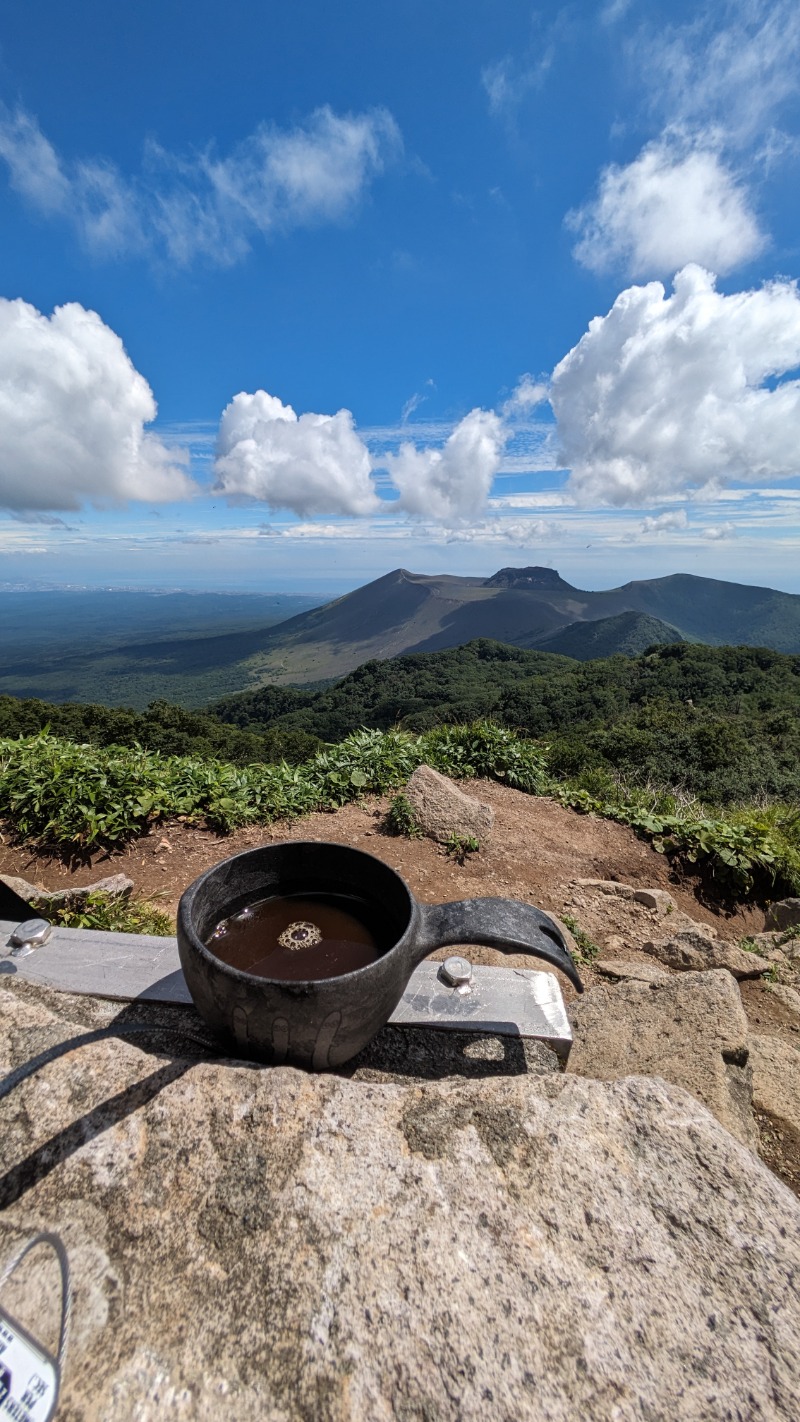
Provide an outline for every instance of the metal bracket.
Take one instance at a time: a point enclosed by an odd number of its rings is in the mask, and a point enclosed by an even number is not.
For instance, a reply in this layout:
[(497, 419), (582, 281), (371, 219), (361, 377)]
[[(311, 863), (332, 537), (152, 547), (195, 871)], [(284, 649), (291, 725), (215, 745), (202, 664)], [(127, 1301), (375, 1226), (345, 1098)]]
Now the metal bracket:
[[(461, 954), (451, 956), (442, 963), (426, 960), (415, 969), (400, 1002), (389, 1020), (391, 1025), (434, 1028), (538, 1039), (566, 1057), (573, 1039), (558, 979), (553, 972), (511, 968), (475, 967)], [(176, 939), (55, 927), (44, 944), (22, 959), (8, 955), (0, 960), (0, 987), (6, 974), (15, 974), (58, 990), (124, 1001), (150, 1001), (190, 1006), (192, 1001), (180, 967)], [(0, 922), (0, 939), (10, 942), (16, 925)]]

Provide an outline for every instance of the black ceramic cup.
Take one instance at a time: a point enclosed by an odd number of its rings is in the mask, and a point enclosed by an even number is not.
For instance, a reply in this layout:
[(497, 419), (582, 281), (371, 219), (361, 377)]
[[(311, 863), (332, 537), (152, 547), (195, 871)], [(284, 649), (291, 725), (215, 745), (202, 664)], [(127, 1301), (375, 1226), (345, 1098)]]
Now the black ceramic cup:
[[(559, 968), (580, 992), (583, 987), (560, 931), (550, 917), (533, 906), (502, 898), (480, 898), (435, 905), (419, 904), (399, 874), (370, 854), (336, 843), (285, 841), (238, 854), (209, 869), (184, 892), (178, 909), (177, 934), (182, 969), (196, 1008), (213, 1032), (238, 1054), (274, 1064), (289, 1063), (320, 1071), (342, 1064), (364, 1047), (387, 1021), (397, 1005), (416, 965), (434, 950), (451, 945), (479, 944), (513, 953), (526, 952)], [(246, 906), (270, 897), (304, 894), (351, 895), (379, 906), (386, 923), (388, 948), (373, 963), (336, 977), (298, 981), (270, 979), (240, 971), (218, 958), (206, 944), (218, 923)]]

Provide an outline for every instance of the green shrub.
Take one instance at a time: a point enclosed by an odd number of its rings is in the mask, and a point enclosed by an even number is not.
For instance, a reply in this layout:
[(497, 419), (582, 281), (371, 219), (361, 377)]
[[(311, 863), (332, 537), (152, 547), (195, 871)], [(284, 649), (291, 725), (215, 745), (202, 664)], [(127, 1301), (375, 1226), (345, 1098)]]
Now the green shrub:
[(361, 730), (296, 766), (285, 762), (241, 765), (189, 756), (166, 756), (137, 747), (99, 747), (62, 740), (44, 734), (0, 742), (0, 814), (11, 821), (20, 837), (34, 842), (91, 848), (116, 846), (142, 833), (156, 820), (176, 817), (226, 833), (241, 825), (291, 818), (319, 809), (333, 809), (369, 794), (399, 791), (418, 764), (427, 763), (452, 778), (490, 777), (531, 794), (549, 794), (568, 807), (619, 821), (651, 840), (657, 850), (697, 865), (729, 895), (800, 893), (800, 808), (782, 803), (713, 813), (693, 800), (656, 786), (628, 783), (604, 767), (587, 768), (575, 781), (557, 781), (549, 770), (545, 748), (489, 721), (436, 728), (417, 736), (401, 731)]
[(392, 797), (387, 815), (387, 825), (392, 833), (409, 838), (422, 838), (422, 831), (418, 824), (413, 807), (407, 797), (401, 793)]
[(62, 905), (55, 908), (48, 902), (33, 905), (56, 925), (64, 927), (147, 934), (157, 936), (172, 936), (175, 932), (175, 922), (171, 917), (150, 900), (136, 900), (118, 895), (108, 895), (101, 892), (89, 894), (83, 906)]
[(562, 914), (562, 922), (571, 934), (576, 944), (578, 951), (576, 955), (578, 963), (589, 966), (600, 953), (599, 948), (571, 915)]
[(473, 836), (462, 837), (453, 832), (448, 838), (445, 844), (445, 853), (454, 858), (462, 865), (465, 861), (467, 856), (479, 852), (480, 846), (478, 839)]

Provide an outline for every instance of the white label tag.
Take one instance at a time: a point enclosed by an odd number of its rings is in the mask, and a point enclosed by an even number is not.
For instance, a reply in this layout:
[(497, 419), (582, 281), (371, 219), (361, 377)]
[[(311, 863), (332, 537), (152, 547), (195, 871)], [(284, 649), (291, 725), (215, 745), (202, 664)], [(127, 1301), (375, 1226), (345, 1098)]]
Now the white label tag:
[(41, 1348), (20, 1325), (0, 1308), (0, 1422), (48, 1422), (55, 1410), (59, 1387), (58, 1367), (54, 1359)]

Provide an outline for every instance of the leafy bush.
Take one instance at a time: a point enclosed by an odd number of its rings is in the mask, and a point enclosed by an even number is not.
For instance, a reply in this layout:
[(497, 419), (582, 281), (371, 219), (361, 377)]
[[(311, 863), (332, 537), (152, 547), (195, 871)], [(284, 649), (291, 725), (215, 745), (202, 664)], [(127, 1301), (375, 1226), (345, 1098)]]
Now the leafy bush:
[(454, 778), (491, 777), (531, 794), (549, 794), (570, 808), (615, 819), (651, 839), (655, 849), (697, 865), (731, 895), (800, 893), (800, 809), (788, 804), (745, 808), (714, 816), (696, 802), (648, 785), (631, 785), (602, 766), (584, 772), (577, 780), (559, 781), (548, 770), (546, 749), (502, 727), (483, 721), (463, 726), (438, 727), (417, 736), (401, 731), (360, 730), (299, 765), (258, 763), (244, 766), (193, 757), (165, 756), (136, 747), (99, 747), (59, 740), (44, 733), (24, 739), (0, 741), (0, 811), (26, 840), (91, 848), (118, 845), (144, 832), (151, 822), (170, 817), (205, 823), (223, 834), (246, 823), (267, 823), (321, 809), (334, 809), (369, 793), (390, 793), (400, 788), (419, 764), (426, 763)]
[(407, 797), (401, 793), (394, 796), (390, 803), (386, 819), (387, 826), (392, 833), (409, 838), (422, 838), (422, 831), (418, 824), (413, 807)]
[(461, 837), (452, 832), (445, 844), (445, 853), (456, 859), (459, 864), (463, 865), (468, 855), (478, 853), (481, 845), (475, 836)]
[(172, 936), (175, 932), (175, 923), (171, 917), (150, 900), (134, 900), (118, 895), (108, 895), (101, 892), (89, 894), (84, 905), (79, 907), (62, 905), (55, 908), (49, 903), (33, 905), (54, 923), (63, 927), (147, 934), (157, 936)]

